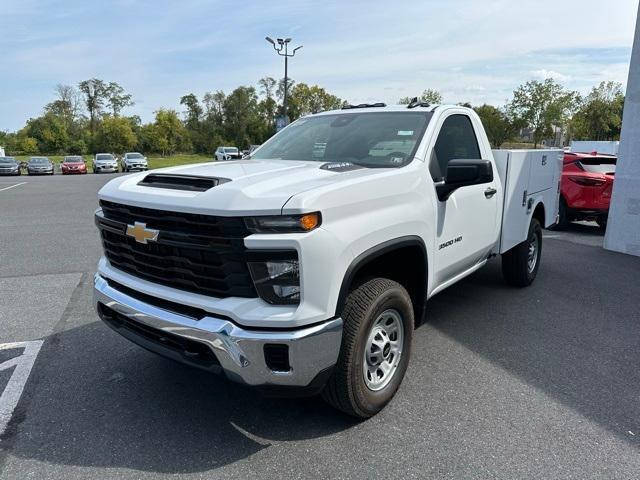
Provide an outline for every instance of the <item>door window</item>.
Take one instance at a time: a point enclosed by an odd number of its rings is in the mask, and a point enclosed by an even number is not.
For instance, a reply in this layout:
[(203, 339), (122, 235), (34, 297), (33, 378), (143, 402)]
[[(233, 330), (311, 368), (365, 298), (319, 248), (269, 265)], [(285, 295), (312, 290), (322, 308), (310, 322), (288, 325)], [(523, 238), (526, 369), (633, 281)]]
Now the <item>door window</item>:
[(458, 159), (481, 159), (481, 157), (476, 135), (469, 117), (461, 114), (457, 114), (448, 117), (443, 123), (431, 155), (429, 167), (432, 177), (434, 181), (442, 181), (446, 174), (448, 164), (451, 160)]

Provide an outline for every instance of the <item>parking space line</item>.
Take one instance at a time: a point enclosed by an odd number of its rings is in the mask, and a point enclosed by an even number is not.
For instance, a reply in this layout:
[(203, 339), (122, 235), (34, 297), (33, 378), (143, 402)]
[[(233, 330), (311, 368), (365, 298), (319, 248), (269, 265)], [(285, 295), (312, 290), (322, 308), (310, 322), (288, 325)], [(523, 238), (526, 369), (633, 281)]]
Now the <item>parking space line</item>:
[(27, 183), (28, 182), (20, 182), (22, 183), (15, 184), (4, 188), (0, 188), (0, 192), (3, 191), (7, 190), (23, 185)]
[(15, 367), (15, 368), (0, 398), (0, 436), (2, 436), (8, 424), (22, 394), (37, 356), (43, 343), (42, 339), (33, 341), (0, 344), (0, 350), (7, 350), (19, 348), (24, 349), (21, 355), (0, 363), (0, 371)]

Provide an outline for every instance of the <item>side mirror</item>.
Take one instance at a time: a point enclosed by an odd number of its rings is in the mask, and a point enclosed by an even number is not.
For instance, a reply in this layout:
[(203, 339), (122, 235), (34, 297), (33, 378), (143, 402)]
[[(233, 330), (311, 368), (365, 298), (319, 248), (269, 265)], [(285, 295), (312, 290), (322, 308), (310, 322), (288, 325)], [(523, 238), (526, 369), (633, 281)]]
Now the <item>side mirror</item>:
[(490, 160), (478, 160), (456, 159), (448, 163), (445, 180), (435, 186), (440, 201), (446, 201), (453, 192), (459, 188), (475, 185), (493, 182), (493, 172)]

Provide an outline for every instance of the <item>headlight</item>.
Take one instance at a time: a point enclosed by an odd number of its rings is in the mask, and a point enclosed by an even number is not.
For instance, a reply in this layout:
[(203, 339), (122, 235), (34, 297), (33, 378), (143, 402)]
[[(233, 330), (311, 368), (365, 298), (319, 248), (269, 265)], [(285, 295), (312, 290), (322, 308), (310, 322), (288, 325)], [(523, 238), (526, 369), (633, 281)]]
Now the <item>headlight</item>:
[[(257, 292), (262, 299), (271, 304), (284, 305), (298, 304), (300, 301), (300, 284), (299, 263), (296, 252), (279, 252), (280, 255), (275, 254), (274, 257), (295, 257), (297, 258), (267, 260), (261, 261), (249, 261), (248, 266)], [(262, 256), (270, 256), (266, 252)]]
[(245, 218), (245, 223), (248, 229), (253, 233), (283, 233), (306, 232), (310, 231), (321, 225), (321, 214), (317, 212), (300, 215), (266, 216)]

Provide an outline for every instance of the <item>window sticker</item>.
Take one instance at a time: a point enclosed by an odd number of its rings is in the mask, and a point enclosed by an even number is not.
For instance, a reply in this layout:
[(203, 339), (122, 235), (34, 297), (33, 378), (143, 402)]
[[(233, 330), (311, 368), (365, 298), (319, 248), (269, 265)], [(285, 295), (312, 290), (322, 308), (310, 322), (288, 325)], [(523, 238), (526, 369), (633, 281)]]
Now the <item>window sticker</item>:
[(414, 131), (405, 130), (401, 130), (396, 134), (399, 136), (412, 136), (414, 133)]

